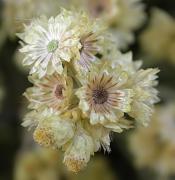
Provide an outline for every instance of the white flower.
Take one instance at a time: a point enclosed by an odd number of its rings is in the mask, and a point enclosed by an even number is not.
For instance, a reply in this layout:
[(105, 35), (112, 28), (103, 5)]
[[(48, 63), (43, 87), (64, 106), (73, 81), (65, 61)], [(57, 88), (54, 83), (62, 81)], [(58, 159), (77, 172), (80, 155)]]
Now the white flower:
[(117, 66), (121, 66), (124, 71), (127, 72), (128, 79), (125, 85), (125, 87), (133, 90), (133, 94), (130, 111), (127, 113), (132, 117), (139, 123), (146, 126), (149, 122), (152, 114), (154, 112), (154, 108), (153, 105), (159, 101), (158, 95), (158, 91), (154, 88), (158, 83), (156, 79), (158, 78), (157, 74), (159, 70), (155, 68), (155, 69), (150, 68), (145, 70), (140, 68), (142, 64), (142, 61), (133, 61), (132, 53), (131, 52), (123, 54), (119, 52), (116, 53), (115, 47), (113, 47), (111, 52), (105, 57), (109, 58), (111, 53), (113, 57), (112, 66), (116, 67)]
[(129, 115), (134, 118), (135, 118), (137, 122), (141, 123), (142, 125), (147, 126), (154, 111), (153, 106), (153, 105), (159, 101), (158, 95), (158, 91), (153, 87), (156, 86), (158, 82), (156, 80), (158, 76), (157, 77), (157, 73), (160, 71), (157, 69), (150, 69), (152, 68), (145, 70), (142, 69), (140, 70), (132, 76), (131, 80), (130, 80), (133, 87), (134, 93), (134, 95), (131, 107), (131, 112), (129, 112)]
[(73, 20), (72, 16), (69, 12), (63, 11), (55, 18), (51, 17), (48, 21), (47, 18), (41, 18), (37, 20), (33, 20), (30, 26), (26, 27), (25, 33), (19, 34), (19, 36), (24, 42), (23, 48), (19, 51), (24, 52), (26, 56), (23, 61), (23, 65), (31, 65), (32, 67), (29, 74), (37, 73), (41, 79), (46, 73), (50, 74), (55, 71), (60, 74), (63, 72), (63, 68), (62, 63), (65, 61), (69, 62), (75, 55), (80, 48), (79, 39), (77, 38), (77, 34), (75, 29), (73, 29), (72, 20)]
[(35, 141), (39, 144), (46, 147), (62, 149), (64, 152), (64, 162), (70, 171), (77, 172), (86, 166), (91, 156), (102, 147), (106, 151), (110, 152), (110, 132), (115, 132), (120, 133), (125, 129), (131, 128), (134, 123), (131, 119), (136, 120), (145, 125), (148, 123), (152, 111), (153, 105), (158, 100), (157, 95), (157, 91), (153, 88), (157, 83), (156, 79), (158, 70), (156, 69), (139, 70), (141, 63), (132, 61), (132, 53), (122, 54), (115, 50), (115, 46), (111, 45), (107, 38), (107, 34), (103, 36), (101, 33), (104, 29), (95, 21), (91, 21), (87, 14), (82, 12), (74, 13), (63, 9), (60, 14), (54, 18), (48, 19), (42, 16), (39, 20), (32, 21), (31, 25), (26, 27), (26, 31), (19, 35), (24, 44), (21, 50), (25, 55), (24, 64), (31, 66), (30, 79), (34, 86), (27, 89), (25, 95), (30, 102), (29, 107), (32, 111), (27, 114), (24, 120), (23, 126), (35, 127), (33, 135)]
[(86, 13), (82, 12), (76, 14), (76, 25), (77, 23), (79, 28), (78, 30), (81, 47), (78, 55), (75, 59), (75, 64), (77, 68), (77, 70), (81, 69), (84, 71), (89, 71), (90, 67), (93, 63), (95, 61), (98, 59), (97, 54), (99, 55), (99, 54), (103, 55), (106, 50), (105, 48), (105, 44), (110, 40), (106, 35), (104, 32), (104, 31), (106, 28), (102, 22), (96, 19), (93, 19), (89, 17)]
[(68, 77), (66, 73), (62, 74), (62, 77), (58, 74), (55, 73), (49, 76), (50, 75), (48, 75), (40, 79), (38, 79), (35, 77), (29, 77), (30, 81), (35, 84), (34, 85), (33, 87), (28, 88), (24, 94), (27, 99), (28, 99), (30, 103), (29, 108), (33, 109), (37, 109), (41, 107), (46, 107), (55, 109), (57, 111), (64, 111), (68, 108), (71, 103), (72, 99), (73, 83), (71, 77)]
[(132, 100), (133, 93), (132, 89), (127, 89), (123, 87), (127, 83), (128, 77), (126, 72), (122, 70), (120, 66), (112, 67), (110, 61), (103, 61), (101, 60), (99, 65), (94, 65), (89, 73), (84, 76), (87, 78), (82, 78), (82, 87), (78, 89), (76, 93), (80, 101), (79, 105), (80, 109), (90, 117), (91, 124), (95, 124), (100, 123), (105, 124), (111, 122), (117, 122), (122, 117), (124, 112), (130, 112), (130, 104)]

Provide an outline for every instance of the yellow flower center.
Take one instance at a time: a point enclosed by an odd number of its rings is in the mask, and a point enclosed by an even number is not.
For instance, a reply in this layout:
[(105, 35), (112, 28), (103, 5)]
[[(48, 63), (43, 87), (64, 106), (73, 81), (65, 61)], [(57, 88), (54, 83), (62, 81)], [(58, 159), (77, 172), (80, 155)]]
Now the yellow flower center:
[(50, 129), (46, 127), (45, 128), (41, 127), (43, 128), (37, 128), (34, 132), (33, 137), (36, 142), (42, 146), (47, 147), (53, 146), (54, 144), (54, 139), (53, 134), (52, 134)]

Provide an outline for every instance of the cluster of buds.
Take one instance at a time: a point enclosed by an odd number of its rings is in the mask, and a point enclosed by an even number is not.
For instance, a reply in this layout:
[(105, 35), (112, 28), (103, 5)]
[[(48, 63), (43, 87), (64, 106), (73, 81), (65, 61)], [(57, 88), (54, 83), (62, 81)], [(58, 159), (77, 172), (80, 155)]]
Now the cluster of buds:
[(29, 79), (33, 86), (27, 89), (24, 94), (30, 103), (28, 107), (30, 111), (24, 118), (23, 126), (34, 129), (34, 140), (41, 145), (49, 148), (60, 149), (64, 152), (64, 162), (68, 169), (74, 172), (78, 172), (87, 165), (91, 155), (98, 151), (101, 147), (106, 151), (110, 151), (110, 133), (113, 132), (121, 133), (124, 129), (128, 129), (132, 127), (136, 124), (148, 125), (152, 114), (154, 104), (159, 100), (157, 96), (158, 92), (154, 87), (157, 83), (156, 78), (159, 70), (150, 68), (145, 70), (141, 69), (141, 61), (132, 61), (132, 53), (123, 54), (119, 52), (106, 33), (105, 28), (100, 20), (96, 20), (89, 18), (85, 12), (79, 12), (69, 11), (62, 9), (60, 13), (55, 17), (47, 18), (43, 16), (37, 19), (32, 20), (31, 24), (25, 26), (25, 31), (17, 35), (21, 40), (22, 47), (20, 50), (25, 56), (23, 64), (29, 66), (30, 70), (29, 75)]

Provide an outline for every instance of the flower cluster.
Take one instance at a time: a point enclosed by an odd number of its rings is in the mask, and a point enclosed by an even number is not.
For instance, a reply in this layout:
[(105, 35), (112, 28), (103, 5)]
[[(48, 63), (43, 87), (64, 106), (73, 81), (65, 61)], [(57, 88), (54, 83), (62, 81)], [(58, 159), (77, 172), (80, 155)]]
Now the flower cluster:
[(173, 137), (174, 137), (175, 133), (175, 106), (174, 102), (166, 105), (163, 105), (157, 108), (153, 116), (152, 121), (149, 128), (139, 128), (132, 133), (130, 137), (130, 149), (134, 156), (136, 166), (140, 168), (144, 168), (146, 167), (151, 169), (162, 176), (167, 179), (168, 176), (174, 175), (175, 169), (175, 141)]
[(149, 25), (140, 36), (140, 43), (142, 47), (143, 52), (152, 59), (168, 60), (172, 62), (173, 63), (175, 63), (175, 40), (174, 42), (175, 36), (175, 19), (167, 13), (162, 10), (158, 9), (153, 9), (151, 13), (151, 19)]
[(105, 151), (110, 151), (110, 132), (117, 132), (119, 133), (126, 129), (133, 127), (135, 122), (147, 126), (153, 111), (153, 105), (159, 100), (157, 96), (158, 92), (154, 87), (157, 83), (156, 79), (159, 69), (149, 69), (146, 70), (140, 69), (141, 61), (132, 61), (132, 53), (121, 54), (116, 48), (105, 33), (103, 25), (97, 20), (93, 20), (83, 12), (76, 12), (68, 11), (63, 9), (56, 17), (52, 17), (48, 19), (45, 17), (41, 17), (32, 21), (30, 25), (25, 26), (25, 31), (18, 35), (22, 41), (22, 47), (20, 51), (24, 54), (23, 64), (31, 67), (29, 79), (33, 85), (33, 87), (28, 88), (24, 94), (30, 103), (29, 106), (30, 111), (24, 119), (23, 126), (35, 129), (33, 134), (34, 140), (43, 146), (64, 150), (64, 162), (68, 169), (72, 171), (77, 172), (86, 166), (91, 156), (102, 147)]

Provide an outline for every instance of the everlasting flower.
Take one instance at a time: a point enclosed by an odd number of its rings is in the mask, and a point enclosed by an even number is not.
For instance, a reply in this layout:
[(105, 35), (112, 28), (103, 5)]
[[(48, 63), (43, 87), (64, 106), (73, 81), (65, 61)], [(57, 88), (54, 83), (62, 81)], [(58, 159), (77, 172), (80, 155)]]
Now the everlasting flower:
[[(30, 108), (33, 110), (27, 114), (23, 126), (36, 127), (34, 134), (34, 140), (43, 146), (54, 148), (62, 148), (65, 153), (64, 156), (64, 162), (69, 169), (76, 172), (85, 167), (91, 156), (102, 147), (106, 151), (110, 151), (110, 131), (121, 133), (125, 129), (132, 128), (132, 121), (128, 121), (125, 116), (125, 113), (133, 117), (138, 123), (147, 124), (151, 115), (150, 112), (145, 111), (144, 107), (150, 109), (152, 114), (153, 103), (157, 100), (157, 91), (152, 87), (157, 84), (155, 82), (157, 70), (152, 69), (144, 70), (138, 70), (140, 63), (132, 61), (132, 55), (129, 53), (124, 55), (117, 53), (115, 59), (107, 60), (102, 59), (95, 62), (90, 67), (90, 71), (81, 71), (76, 76), (71, 73), (72, 80), (66, 72), (71, 67), (65, 66), (65, 71), (62, 75), (56, 74), (48, 75), (40, 79), (34, 78), (31, 80), (34, 82), (35, 86), (27, 90), (26, 96), (30, 102)], [(59, 85), (64, 84), (64, 90), (56, 92), (58, 83)], [(73, 95), (74, 99), (70, 99)], [(65, 95), (63, 99), (62, 94)], [(136, 105), (138, 105), (136, 112)]]
[[(24, 94), (30, 102), (29, 107), (31, 110), (24, 119), (23, 126), (31, 128), (35, 128), (33, 135), (35, 141), (41, 145), (50, 148), (62, 149), (64, 153), (64, 162), (68, 169), (74, 172), (78, 172), (86, 166), (89, 161), (91, 156), (102, 147), (106, 151), (110, 152), (110, 133), (115, 132), (120, 133), (125, 129), (133, 127), (134, 121), (147, 125), (152, 112), (153, 104), (158, 101), (157, 92), (153, 87), (157, 84), (156, 77), (157, 69), (139, 70), (141, 62), (133, 62), (131, 53), (123, 54), (119, 53), (106, 34), (104, 34), (104, 28), (98, 21), (90, 19), (86, 13), (74, 13), (70, 11), (62, 10), (60, 14), (54, 18), (41, 18), (32, 22), (29, 26), (27, 26), (25, 32), (19, 35), (24, 42), (22, 50), (26, 56), (24, 60), (26, 64), (31, 66), (31, 74), (30, 79), (34, 86), (28, 89)], [(133, 121), (126, 119), (130, 116), (133, 117)]]
[(37, 73), (41, 79), (46, 73), (52, 74), (55, 71), (61, 74), (63, 70), (62, 62), (69, 62), (76, 54), (80, 47), (79, 39), (77, 37), (77, 32), (73, 27), (72, 18), (73, 20), (72, 14), (63, 10), (59, 15), (54, 18), (52, 17), (48, 20), (44, 17), (34, 21), (28, 26), (26, 28), (25, 32), (18, 35), (24, 42), (23, 48), (20, 51), (26, 54), (26, 56), (23, 61), (24, 65), (31, 65), (32, 67), (30, 74)]
[(158, 91), (153, 87), (157, 85), (157, 73), (160, 71), (157, 69), (150, 69), (152, 68), (145, 70), (138, 70), (136, 74), (134, 75), (133, 76), (131, 82), (133, 82), (132, 86), (133, 86), (134, 93), (134, 97), (133, 98), (131, 112), (129, 112), (129, 115), (136, 119), (138, 122), (146, 126), (147, 126), (154, 111), (153, 108), (153, 104), (157, 103), (159, 100), (158, 96), (157, 98), (158, 92)]
[[(26, 26), (24, 33), (19, 34), (19, 36), (24, 42), (23, 47), (20, 51), (25, 54), (25, 57), (22, 64), (26, 65), (31, 66), (30, 74), (38, 73), (40, 79), (42, 77), (46, 74), (51, 74), (55, 72), (62, 74), (63, 70), (63, 66), (68, 62), (73, 61), (77, 71), (81, 68), (86, 71), (89, 70), (90, 65), (97, 59), (98, 59), (97, 54), (101, 54), (101, 55), (105, 52), (104, 47), (105, 43), (110, 42), (109, 38), (103, 33), (104, 27), (96, 21), (91, 19), (84, 13), (76, 13), (74, 14), (69, 11), (63, 10), (60, 14), (54, 18), (53, 17), (48, 20), (43, 17), (34, 21), (28, 26)], [(79, 23), (79, 26), (76, 25)]]
[[(132, 117), (138, 122), (144, 125), (148, 124), (152, 111), (153, 105), (157, 100), (157, 91), (153, 88), (157, 83), (155, 79), (157, 78), (156, 74), (158, 71), (157, 69), (139, 70), (140, 62), (132, 62), (132, 53), (124, 54), (118, 53), (110, 60), (106, 60), (102, 59), (95, 62), (90, 67), (90, 71), (81, 71), (76, 76), (71, 73), (72, 79), (68, 76), (66, 72), (70, 68), (69, 65), (62, 75), (57, 74), (53, 74), (40, 79), (33, 78), (33, 81), (36, 87), (28, 88), (26, 95), (30, 102), (30, 108), (34, 110), (27, 115), (23, 124), (25, 126), (35, 126), (34, 137), (35, 141), (43, 146), (55, 148), (61, 148), (65, 151), (64, 162), (69, 169), (76, 172), (85, 167), (90, 158), (91, 155), (102, 147), (105, 150), (110, 151), (110, 132), (112, 131), (120, 133), (125, 129), (132, 128), (132, 121), (128, 121), (124, 115), (127, 114)], [(58, 84), (64, 84), (64, 91), (57, 96), (55, 96), (55, 91)], [(75, 96), (71, 101), (71, 98), (75, 93), (78, 98), (77, 100)], [(62, 94), (65, 94), (64, 98), (62, 98)], [(66, 109), (70, 110), (67, 113)]]
[(38, 79), (35, 77), (30, 77), (31, 82), (34, 83), (34, 86), (30, 88), (28, 88), (26, 92), (24, 94), (30, 102), (30, 108), (35, 109), (35, 108), (46, 107), (52, 108), (59, 111), (63, 111), (67, 109), (70, 105), (72, 103), (71, 100), (72, 96), (73, 84), (71, 77), (69, 77), (65, 74), (61, 76), (58, 74), (51, 74), (53, 75), (42, 77), (44, 78)]
[(76, 93), (80, 100), (79, 107), (86, 113), (90, 116), (90, 121), (92, 124), (103, 123), (101, 124), (108, 122), (106, 121), (115, 122), (121, 117), (122, 117), (123, 113), (126, 112), (130, 111), (130, 104), (132, 99), (133, 93), (131, 89), (127, 89), (123, 87), (127, 81), (127, 73), (120, 68), (121, 67), (114, 67), (113, 69), (111, 65), (110, 67), (110, 62), (101, 61), (101, 64), (97, 65), (93, 67), (92, 71), (87, 74), (87, 79), (82, 79), (86, 81), (82, 81), (83, 85)]
[[(98, 20), (93, 19), (89, 17), (88, 17), (86, 13), (77, 13), (76, 18), (77, 19), (76, 23), (80, 25), (79, 28), (79, 36), (81, 47), (79, 51), (79, 54), (75, 60), (76, 66), (78, 66), (77, 69), (78, 69), (81, 67), (86, 71), (89, 70), (90, 67), (92, 63), (98, 59), (97, 54), (99, 54), (103, 55), (106, 50), (104, 47), (110, 40), (104, 32), (104, 31), (106, 28), (107, 27)], [(81, 65), (79, 68), (78, 64)]]
[(114, 55), (114, 59), (117, 61), (113, 61), (113, 66), (116, 66), (120, 65), (128, 74), (128, 79), (127, 84), (124, 86), (133, 90), (133, 94), (130, 112), (129, 110), (128, 115), (132, 117), (140, 124), (147, 126), (154, 111), (153, 106), (153, 105), (159, 101), (158, 95), (158, 91), (154, 87), (158, 84), (157, 79), (157, 74), (159, 71), (159, 69), (154, 69), (150, 68), (145, 70), (144, 69), (140, 69), (142, 62), (140, 61), (133, 61), (132, 58), (132, 53), (128, 53), (124, 54), (119, 53)]

